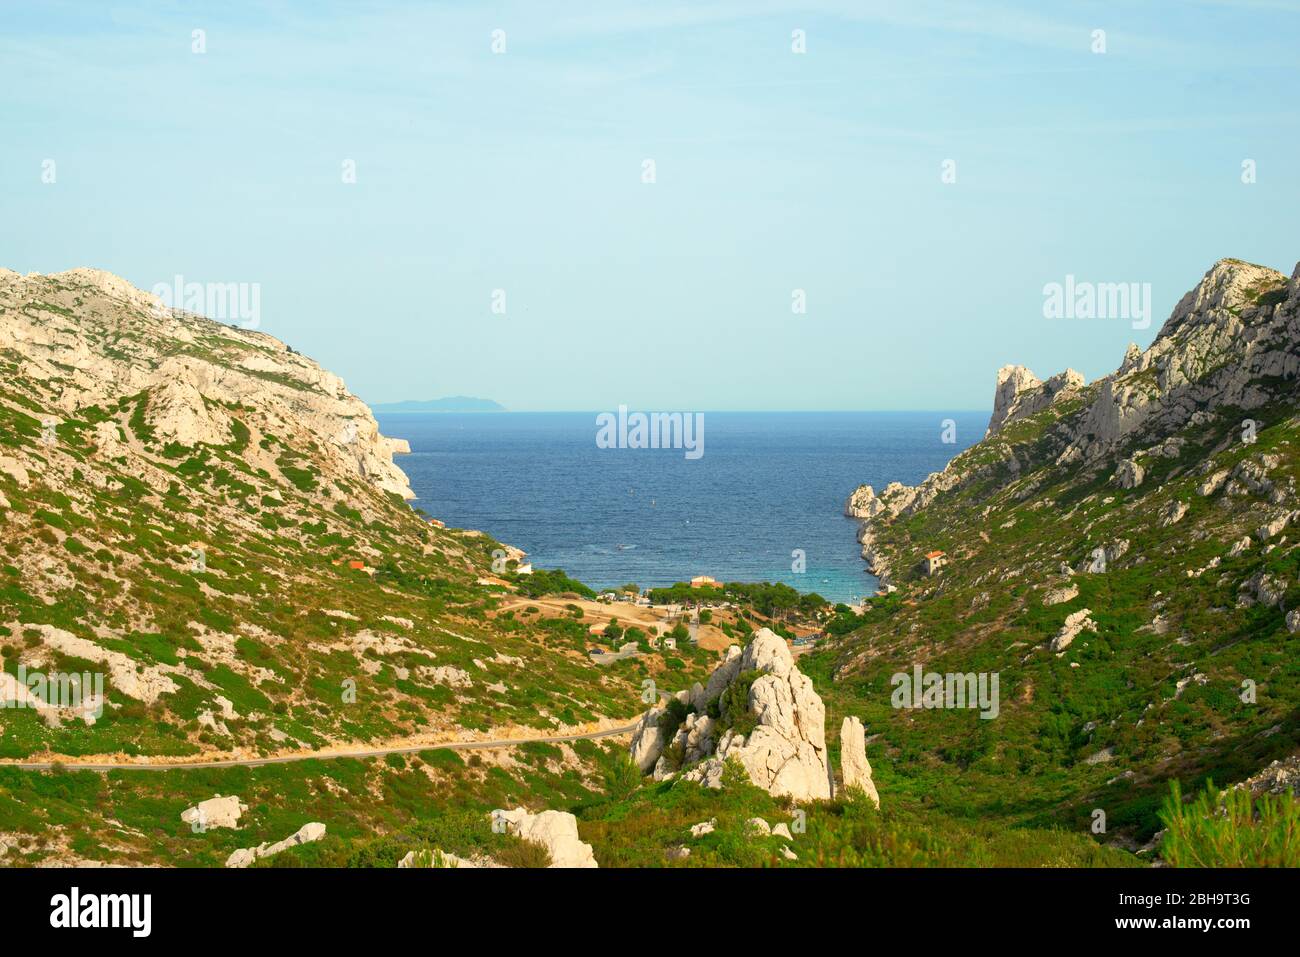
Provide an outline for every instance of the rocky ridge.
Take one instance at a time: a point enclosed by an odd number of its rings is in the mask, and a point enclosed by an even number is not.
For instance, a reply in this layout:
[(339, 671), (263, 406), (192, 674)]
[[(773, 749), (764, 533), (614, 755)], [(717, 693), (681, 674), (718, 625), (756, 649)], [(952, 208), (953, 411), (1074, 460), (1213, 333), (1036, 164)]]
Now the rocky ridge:
[[(1130, 345), (1116, 372), (1088, 384), (1070, 370), (1046, 381), (1015, 365), (1000, 369), (987, 436), (916, 486), (859, 487), (846, 502), (846, 513), (861, 520), (864, 552), (892, 594), (872, 602), (857, 628), (832, 637), (824, 646), (835, 681), (876, 689), (915, 662), (944, 673), (1001, 672), (1000, 746), (969, 750), (962, 724), (943, 710), (924, 716), (889, 708), (868, 714), (885, 751), (918, 752), (994, 782), (1007, 774), (1032, 794), (1038, 773), (1058, 783), (1037, 795), (1045, 802), (1063, 802), (1066, 820), (1086, 805), (1126, 817), (1140, 843), (1156, 830), (1155, 811), (1171, 776), (1206, 775), (1227, 784), (1291, 754), (1297, 746), (1290, 720), (1300, 689), (1287, 666), (1300, 622), (1300, 389), (1300, 265), (1292, 274), (1223, 259), (1182, 298), (1147, 350)], [(927, 575), (921, 559), (934, 549), (946, 553), (946, 565)]]

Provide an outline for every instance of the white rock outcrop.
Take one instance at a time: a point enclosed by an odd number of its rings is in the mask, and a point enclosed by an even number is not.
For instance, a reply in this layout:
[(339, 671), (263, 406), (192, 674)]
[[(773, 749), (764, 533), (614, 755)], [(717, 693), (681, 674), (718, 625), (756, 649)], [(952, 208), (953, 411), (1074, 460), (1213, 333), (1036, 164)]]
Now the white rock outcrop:
[[(723, 770), (728, 760), (737, 761), (755, 784), (775, 795), (804, 800), (830, 798), (830, 778), (825, 736), (825, 709), (810, 680), (797, 669), (786, 641), (767, 628), (760, 629), (743, 651), (733, 646), (710, 677), (705, 688), (679, 693), (678, 699), (696, 710), (666, 743), (658, 723), (664, 708), (657, 707), (644, 715), (632, 740), (631, 754), (644, 771), (653, 762), (657, 778), (680, 772), (683, 778), (711, 787), (721, 787)], [(748, 734), (740, 734), (730, 727), (718, 734), (717, 720), (703, 712), (743, 675), (760, 671), (749, 686), (745, 708), (756, 724)], [(683, 764), (680, 769), (665, 766), (668, 745)]]
[(548, 810), (534, 814), (521, 807), (513, 810), (497, 810), (492, 812), (491, 817), (494, 821), (504, 821), (509, 832), (545, 847), (550, 855), (552, 868), (594, 868), (598, 866), (591, 845), (580, 841), (576, 818), (570, 813)]
[(1070, 584), (1049, 589), (1042, 599), (1044, 606), (1050, 606), (1068, 602), (1077, 597), (1079, 593), (1079, 589), (1077, 585)]
[(326, 832), (326, 825), (318, 822), (312, 822), (302, 826), (298, 831), (283, 840), (270, 844), (264, 843), (255, 848), (239, 849), (232, 853), (226, 861), (226, 867), (237, 868), (247, 867), (259, 859), (273, 856), (286, 849), (319, 840)]
[(880, 803), (877, 790), (873, 782), (871, 768), (866, 755), (865, 746), (865, 731), (859, 718), (852, 716), (845, 716), (840, 730), (841, 752), (841, 769), (843, 782), (845, 789), (859, 789), (878, 807)]
[(1089, 609), (1084, 608), (1067, 616), (1063, 625), (1058, 633), (1051, 641), (1049, 647), (1052, 652), (1060, 652), (1068, 648), (1079, 635), (1085, 631), (1096, 632), (1096, 625), (1090, 617), (1091, 613)]
[(183, 811), (180, 816), (182, 821), (190, 825), (197, 830), (205, 830), (211, 828), (237, 828), (240, 816), (248, 809), (237, 796), (224, 796), (217, 795)]

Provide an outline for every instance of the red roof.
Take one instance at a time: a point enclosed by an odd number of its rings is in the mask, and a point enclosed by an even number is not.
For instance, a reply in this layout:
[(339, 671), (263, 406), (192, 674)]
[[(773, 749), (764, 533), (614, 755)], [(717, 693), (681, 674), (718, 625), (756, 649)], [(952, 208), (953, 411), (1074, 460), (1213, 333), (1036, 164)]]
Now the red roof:
[(932, 551), (925, 554), (926, 559), (931, 559), (939, 557), (943, 557), (945, 553), (942, 551)]

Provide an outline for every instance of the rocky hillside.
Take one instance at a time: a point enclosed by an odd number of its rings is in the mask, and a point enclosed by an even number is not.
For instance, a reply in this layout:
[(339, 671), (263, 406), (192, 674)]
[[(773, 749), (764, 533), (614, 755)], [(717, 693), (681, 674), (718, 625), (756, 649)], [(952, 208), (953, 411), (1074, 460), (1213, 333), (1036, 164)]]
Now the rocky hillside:
[[(592, 667), (580, 647), (489, 617), (505, 582), (489, 576), (495, 542), (478, 533), (443, 529), (423, 520), (405, 503), (413, 494), (392, 456), (407, 445), (380, 435), (374, 416), (337, 377), (272, 337), (169, 309), (114, 275), (78, 268), (53, 276), (0, 272), (0, 639), (5, 696), (26, 706), (3, 711), (1, 757), (107, 755), (265, 754), (363, 742), (517, 733), (518, 728), (590, 727), (607, 717), (636, 710), (631, 686)], [(20, 682), (20, 672), (104, 674), (103, 694), (71, 707)]]
[[(1098, 808), (1106, 813), (1110, 837), (1143, 841), (1156, 827), (1154, 810), (1172, 778), (1230, 784), (1295, 751), (1300, 740), (1300, 658), (1300, 497), (1300, 266), (1292, 276), (1235, 260), (1223, 260), (1179, 303), (1148, 350), (1130, 347), (1116, 372), (1089, 384), (1072, 369), (1043, 381), (1021, 366), (1000, 369), (987, 437), (916, 487), (858, 488), (846, 510), (863, 521), (863, 554), (891, 592), (816, 660), (843, 709), (863, 712), (885, 751), (875, 764), (883, 795), (893, 787), (925, 789), (938, 773), (957, 772), (961, 793), (930, 792), (936, 803), (1003, 812), (1018, 792), (1026, 821), (1086, 830)], [(940, 673), (998, 673), (1002, 707), (993, 721), (961, 709), (892, 707), (890, 678), (917, 666)], [(943, 552), (928, 574), (925, 555)]]

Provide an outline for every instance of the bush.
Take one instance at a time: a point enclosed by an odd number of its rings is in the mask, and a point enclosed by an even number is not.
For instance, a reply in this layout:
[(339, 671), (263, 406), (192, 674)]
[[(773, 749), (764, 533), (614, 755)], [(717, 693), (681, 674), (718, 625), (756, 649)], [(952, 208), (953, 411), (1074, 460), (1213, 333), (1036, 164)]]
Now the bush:
[(517, 839), (510, 842), (495, 854), (496, 861), (508, 867), (525, 868), (547, 868), (551, 866), (552, 860), (546, 847), (538, 843), (522, 839)]
[(664, 712), (659, 719), (659, 727), (663, 730), (665, 741), (671, 741), (692, 710), (688, 705), (673, 696), (668, 701)]
[(748, 697), (752, 685), (764, 673), (758, 670), (751, 670), (740, 673), (716, 700), (716, 706), (710, 702), (710, 714), (718, 718), (719, 724), (716, 732), (719, 738), (728, 729), (732, 729), (736, 734), (748, 735), (756, 724), (756, 718), (749, 712)]
[(1182, 801), (1179, 783), (1174, 780), (1160, 816), (1167, 830), (1160, 846), (1160, 856), (1175, 867), (1300, 867), (1300, 807), (1291, 795), (1262, 795), (1254, 799), (1244, 790), (1218, 791), (1210, 781), (1203, 792), (1187, 805)]

